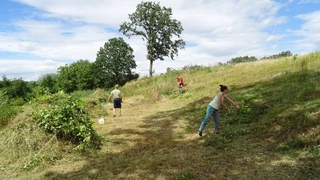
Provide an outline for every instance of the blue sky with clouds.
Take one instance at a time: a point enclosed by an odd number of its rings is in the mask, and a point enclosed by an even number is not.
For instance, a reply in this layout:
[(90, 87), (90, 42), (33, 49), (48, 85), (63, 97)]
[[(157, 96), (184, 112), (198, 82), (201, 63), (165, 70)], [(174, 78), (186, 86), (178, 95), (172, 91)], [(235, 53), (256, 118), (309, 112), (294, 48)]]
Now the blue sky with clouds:
[[(204, 0), (160, 0), (160, 5), (173, 8), (173, 18), (181, 21), (184, 31), (182, 35), (187, 44), (185, 50), (180, 50), (179, 55), (175, 60), (156, 61), (154, 66), (156, 74), (165, 72), (167, 67), (178, 69), (186, 65), (214, 65), (220, 62), (226, 62), (236, 56), (255, 56), (259, 58), (288, 50), (295, 54), (301, 54), (320, 50), (320, 0), (231, 0), (227, 1), (221, 0), (210, 1)], [(137, 4), (141, 2), (140, 0), (124, 0), (120, 1), (108, 0), (56, 0), (52, 1), (34, 0), (0, 0), (0, 74), (12, 78), (22, 78), (26, 80), (36, 80), (42, 75), (49, 73), (56, 73), (58, 67), (74, 62), (80, 59), (87, 59), (93, 62), (100, 47), (109, 39), (114, 37), (124, 37), (118, 31), (119, 25), (123, 22), (128, 20), (128, 14), (134, 12)], [(138, 67), (135, 71), (143, 76), (148, 74), (149, 63), (145, 57), (146, 52), (145, 43), (138, 37), (124, 38), (134, 50), (135, 58)]]

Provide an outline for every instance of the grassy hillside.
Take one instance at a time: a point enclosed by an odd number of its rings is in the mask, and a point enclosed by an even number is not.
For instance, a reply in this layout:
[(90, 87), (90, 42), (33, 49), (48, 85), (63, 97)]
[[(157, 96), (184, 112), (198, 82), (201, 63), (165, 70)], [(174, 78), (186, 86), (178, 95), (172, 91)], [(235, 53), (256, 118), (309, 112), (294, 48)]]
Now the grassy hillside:
[[(56, 136), (46, 134), (39, 129), (31, 116), (40, 109), (58, 100), (65, 94), (58, 94), (41, 97), (29, 104), (24, 106), (22, 111), (5, 127), (0, 130), (0, 179), (7, 179), (134, 179), (307, 179), (320, 180), (320, 52), (315, 52), (308, 55), (276, 60), (268, 60), (246, 63), (208, 67), (191, 66), (182, 71), (173, 71), (151, 78), (142, 78), (121, 88), (124, 95), (123, 112), (122, 116), (113, 118), (111, 110), (112, 104), (103, 102), (109, 92), (99, 89), (94, 91), (76, 92), (72, 95), (83, 99), (87, 104), (91, 120), (95, 122), (95, 128), (100, 135), (104, 137), (104, 143), (101, 150), (95, 153), (81, 153), (74, 151), (70, 143), (57, 140)], [(213, 122), (210, 122), (204, 131), (204, 137), (198, 137), (197, 131), (205, 115), (207, 105), (219, 90), (219, 84), (229, 85), (229, 96), (242, 107), (238, 111), (230, 105), (228, 110), (221, 110), (221, 135), (214, 134)], [(177, 90), (175, 85), (178, 74), (184, 78), (188, 86), (181, 95)], [(105, 117), (105, 124), (98, 124), (98, 118)]]

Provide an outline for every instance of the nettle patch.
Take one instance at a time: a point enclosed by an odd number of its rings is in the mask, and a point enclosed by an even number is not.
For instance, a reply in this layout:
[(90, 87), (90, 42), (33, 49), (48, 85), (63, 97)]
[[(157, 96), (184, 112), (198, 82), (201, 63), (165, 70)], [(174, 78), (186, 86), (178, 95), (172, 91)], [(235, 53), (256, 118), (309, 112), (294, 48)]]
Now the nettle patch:
[(96, 132), (93, 127), (93, 123), (90, 119), (87, 111), (85, 102), (79, 99), (69, 96), (52, 105), (47, 106), (49, 107), (44, 108), (33, 114), (33, 119), (35, 119), (37, 124), (41, 129), (47, 133), (54, 134), (61, 140), (66, 140), (72, 142), (75, 146), (75, 150), (88, 151), (100, 149), (102, 144), (102, 140), (100, 136)]

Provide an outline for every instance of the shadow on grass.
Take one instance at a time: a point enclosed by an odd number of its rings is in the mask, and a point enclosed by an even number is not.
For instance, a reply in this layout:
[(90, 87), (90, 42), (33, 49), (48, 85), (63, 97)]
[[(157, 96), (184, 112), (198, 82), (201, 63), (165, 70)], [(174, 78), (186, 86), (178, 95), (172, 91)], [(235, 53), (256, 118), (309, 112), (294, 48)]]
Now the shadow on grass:
[[(211, 101), (211, 97), (205, 97), (190, 103), (183, 107), (174, 110), (159, 112), (144, 119), (144, 124), (140, 126), (143, 130), (139, 131), (129, 127), (113, 130), (109, 135), (132, 135), (139, 136), (134, 145), (118, 153), (107, 153), (92, 157), (88, 157), (86, 163), (76, 171), (63, 173), (49, 172), (44, 175), (44, 179), (52, 180), (59, 179), (182, 179), (315, 179), (320, 177), (319, 148), (315, 148), (315, 153), (308, 158), (297, 154), (306, 148), (305, 143), (298, 140), (300, 135), (317, 126), (319, 122), (309, 118), (304, 114), (307, 112), (311, 113), (319, 110), (319, 105), (315, 103), (307, 104), (317, 98), (318, 92), (315, 85), (310, 89), (311, 83), (304, 84), (299, 81), (300, 76), (295, 74), (277, 78), (273, 81), (260, 83), (249, 87), (234, 88), (230, 95), (234, 100), (242, 105), (243, 109), (239, 111), (232, 110), (221, 112), (223, 131), (221, 135), (213, 135), (213, 122), (210, 122), (206, 128), (207, 136), (199, 139), (196, 134), (200, 124), (204, 117), (207, 104)], [(287, 144), (288, 149), (279, 149), (280, 144)], [(316, 147), (318, 142), (309, 142), (310, 146)], [(181, 120), (185, 121), (186, 129), (180, 124)], [(114, 138), (121, 142), (126, 140)], [(313, 155), (318, 153), (318, 157)], [(306, 107), (299, 109), (300, 106)], [(294, 142), (288, 141), (289, 138)], [(295, 145), (294, 141), (299, 143)]]

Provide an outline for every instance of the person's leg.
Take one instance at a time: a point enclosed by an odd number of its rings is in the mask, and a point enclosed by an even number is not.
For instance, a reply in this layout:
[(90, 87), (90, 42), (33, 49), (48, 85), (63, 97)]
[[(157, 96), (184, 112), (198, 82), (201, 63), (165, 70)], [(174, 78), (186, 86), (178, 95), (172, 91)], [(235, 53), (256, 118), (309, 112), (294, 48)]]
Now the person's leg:
[(211, 117), (212, 117), (213, 113), (212, 115), (213, 111), (213, 109), (210, 105), (209, 107), (208, 105), (206, 115), (204, 120), (203, 120), (199, 129), (199, 136), (201, 131), (202, 132), (205, 127), (209, 122)]
[(119, 116), (121, 116), (121, 112), (122, 104), (121, 99), (119, 99), (119, 105), (118, 103), (119, 112)]
[(113, 117), (115, 117), (116, 113), (116, 106), (117, 108), (116, 103), (117, 103), (115, 98), (113, 101)]
[(213, 115), (214, 117), (214, 121), (215, 133), (218, 134), (220, 133), (219, 129), (220, 131), (220, 115), (218, 110), (214, 109)]

